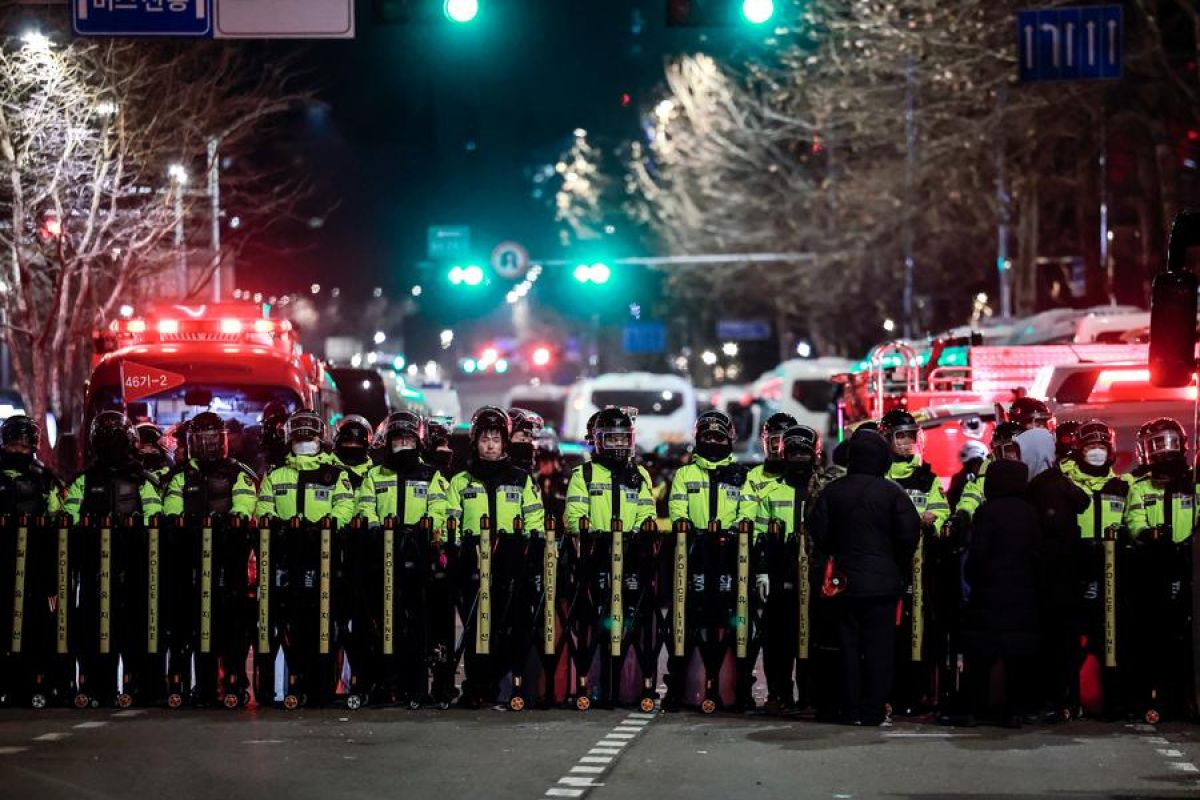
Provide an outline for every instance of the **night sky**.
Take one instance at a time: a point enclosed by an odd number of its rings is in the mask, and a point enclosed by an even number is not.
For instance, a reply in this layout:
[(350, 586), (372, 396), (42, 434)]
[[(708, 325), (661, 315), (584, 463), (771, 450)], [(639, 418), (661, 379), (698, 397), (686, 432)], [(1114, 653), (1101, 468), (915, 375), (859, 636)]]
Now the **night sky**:
[(638, 135), (640, 113), (655, 101), (665, 59), (673, 53), (726, 46), (736, 31), (666, 28), (664, 0), (482, 0), (480, 18), (468, 25), (453, 25), (441, 17), (441, 0), (417, 0), (433, 7), (430, 21), (380, 25), (369, 2), (359, 0), (356, 41), (297, 44), (313, 74), (321, 104), (297, 121), (295, 146), (323, 188), (322, 197), (340, 203), (320, 232), (287, 231), (288, 244), (309, 241), (309, 250), (272, 258), (271, 248), (254, 248), (249, 258), (276, 261), (262, 270), (241, 269), (239, 286), (271, 292), (302, 289), (314, 280), (360, 292), (381, 284), (389, 294), (404, 292), (418, 279), (414, 266), (425, 257), (426, 227), (431, 224), (470, 224), (474, 248), (482, 259), (502, 239), (524, 242), (535, 258), (560, 257), (549, 192), (540, 200), (533, 198), (532, 169), (555, 160), (570, 144), (575, 128), (585, 128), (592, 145), (609, 148)]

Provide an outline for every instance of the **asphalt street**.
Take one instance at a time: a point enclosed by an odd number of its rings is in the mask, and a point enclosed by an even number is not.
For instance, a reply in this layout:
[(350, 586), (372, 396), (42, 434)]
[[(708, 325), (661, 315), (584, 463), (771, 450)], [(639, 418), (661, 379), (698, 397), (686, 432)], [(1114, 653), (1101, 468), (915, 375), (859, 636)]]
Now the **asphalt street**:
[(222, 800), (273, 798), (537, 798), (541, 797), (670, 798), (1020, 798), (1194, 798), (1200, 796), (1200, 727), (1177, 724), (1150, 726), (1080, 721), (1054, 727), (1007, 730), (991, 728), (951, 729), (902, 721), (890, 728), (849, 728), (765, 715), (642, 714), (631, 711), (477, 711), (337, 710), (92, 710), (0, 711), (0, 798), (196, 798)]

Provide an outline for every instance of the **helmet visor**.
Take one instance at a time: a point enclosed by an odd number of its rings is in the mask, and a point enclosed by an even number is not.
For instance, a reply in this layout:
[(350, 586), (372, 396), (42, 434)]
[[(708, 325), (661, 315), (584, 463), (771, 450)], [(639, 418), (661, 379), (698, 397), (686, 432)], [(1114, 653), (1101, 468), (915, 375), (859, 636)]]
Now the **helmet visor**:
[(1183, 441), (1178, 431), (1169, 429), (1156, 432), (1144, 440), (1144, 450), (1146, 459), (1151, 462), (1157, 461), (1175, 456), (1183, 452)]
[(632, 431), (625, 429), (598, 429), (595, 433), (595, 439), (599, 452), (613, 454), (619, 454), (626, 457), (632, 452), (634, 445), (634, 435)]
[(203, 430), (195, 432), (189, 432), (187, 436), (188, 451), (189, 455), (202, 461), (209, 461), (224, 458), (228, 451), (228, 435), (226, 431), (210, 430)]

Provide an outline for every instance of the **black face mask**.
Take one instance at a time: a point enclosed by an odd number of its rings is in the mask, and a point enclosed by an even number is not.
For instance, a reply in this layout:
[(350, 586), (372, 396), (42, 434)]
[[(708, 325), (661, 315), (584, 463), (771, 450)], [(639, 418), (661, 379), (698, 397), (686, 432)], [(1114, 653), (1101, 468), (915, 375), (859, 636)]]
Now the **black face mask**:
[(138, 460), (146, 471), (156, 471), (169, 465), (166, 455), (160, 452), (154, 452), (152, 453), (139, 453)]
[(1187, 469), (1187, 464), (1185, 458), (1181, 455), (1174, 455), (1169, 457), (1155, 462), (1150, 465), (1150, 469), (1153, 476), (1158, 478), (1169, 479), (1180, 477)]
[(792, 486), (805, 486), (814, 473), (814, 465), (812, 461), (797, 461), (786, 461), (783, 466), (783, 475), (785, 480)]
[(718, 462), (723, 460), (732, 454), (732, 444), (727, 442), (698, 442), (695, 447), (695, 453), (699, 456), (711, 462)]
[(420, 456), (419, 451), (413, 448), (392, 452), (388, 452), (383, 459), (383, 464), (390, 469), (397, 472), (409, 472), (416, 468), (420, 462)]
[(509, 446), (508, 452), (511, 459), (515, 464), (532, 469), (534, 461), (534, 443), (530, 442), (512, 442)]
[(426, 453), (423, 458), (425, 462), (439, 471), (445, 473), (449, 472), (453, 463), (453, 451), (433, 450)]
[(340, 460), (349, 465), (356, 466), (366, 462), (368, 458), (368, 454), (366, 448), (354, 446), (354, 447), (343, 446), (335, 449), (335, 453)]
[(16, 469), (25, 469), (32, 465), (34, 458), (34, 453), (22, 453), (10, 451), (4, 451), (0, 455), (0, 459), (5, 467)]

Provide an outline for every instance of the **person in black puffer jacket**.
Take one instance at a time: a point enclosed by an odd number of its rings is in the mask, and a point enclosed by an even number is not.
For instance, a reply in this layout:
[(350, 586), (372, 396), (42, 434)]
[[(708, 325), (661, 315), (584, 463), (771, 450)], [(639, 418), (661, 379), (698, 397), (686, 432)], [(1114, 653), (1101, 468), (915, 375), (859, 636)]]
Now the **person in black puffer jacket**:
[(913, 503), (900, 486), (884, 477), (892, 463), (889, 445), (877, 432), (860, 430), (852, 436), (848, 449), (848, 475), (826, 486), (808, 517), (808, 529), (820, 558), (832, 557), (834, 571), (845, 576), (845, 590), (834, 602), (839, 621), (843, 685), (841, 714), (846, 723), (878, 726), (886, 721), (885, 702), (890, 691), (893, 672), (896, 607), (903, 589), (902, 569), (909, 564), (918, 542), (921, 521)]
[(967, 688), (971, 703), (971, 718), (978, 718), (989, 709), (990, 676), (996, 661), (1004, 662), (1005, 690), (998, 720), (1004, 725), (1019, 726), (1022, 714), (1031, 710), (1030, 678), (1038, 646), (1037, 562), (1041, 543), (1039, 513), (1025, 496), (1029, 468), (1020, 461), (998, 460), (991, 464), (984, 481), (985, 501), (974, 515), (972, 533), (964, 571), (970, 590), (964, 622), (964, 645), (967, 656)]

